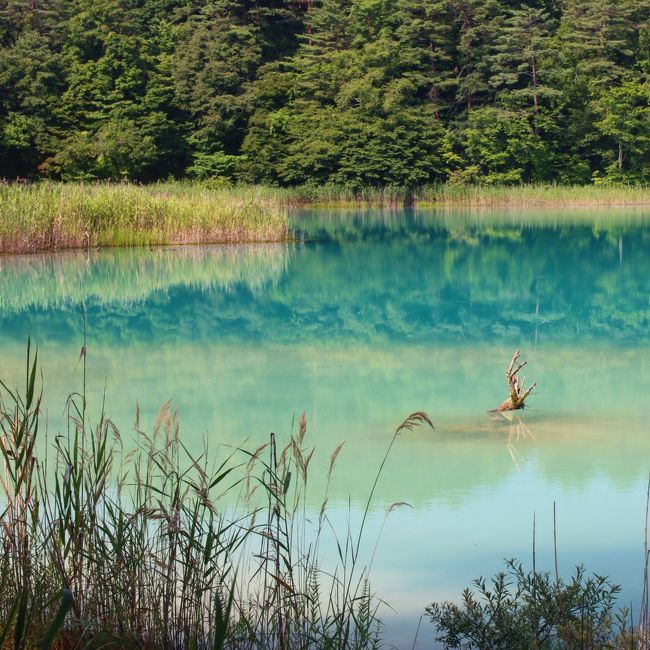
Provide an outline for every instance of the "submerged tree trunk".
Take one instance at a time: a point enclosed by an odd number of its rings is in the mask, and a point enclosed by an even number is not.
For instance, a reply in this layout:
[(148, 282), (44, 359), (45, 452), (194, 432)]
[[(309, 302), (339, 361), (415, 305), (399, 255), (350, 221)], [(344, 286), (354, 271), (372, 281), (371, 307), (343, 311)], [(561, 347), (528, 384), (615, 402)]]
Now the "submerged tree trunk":
[(509, 387), (510, 396), (495, 410), (498, 412), (516, 410), (524, 408), (526, 398), (531, 394), (537, 383), (533, 383), (526, 391), (524, 387), (525, 380), (520, 382), (518, 375), (521, 370), (528, 362), (517, 363), (520, 353), (518, 348), (514, 354), (506, 373)]

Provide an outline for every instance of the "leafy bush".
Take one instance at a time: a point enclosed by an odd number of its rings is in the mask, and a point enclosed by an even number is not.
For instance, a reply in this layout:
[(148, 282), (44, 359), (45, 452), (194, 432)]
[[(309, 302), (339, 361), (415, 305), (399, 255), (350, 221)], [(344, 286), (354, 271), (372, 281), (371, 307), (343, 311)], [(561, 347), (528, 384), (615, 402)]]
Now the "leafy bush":
[(596, 575), (587, 578), (584, 567), (578, 566), (568, 582), (547, 572), (532, 571), (527, 573), (520, 562), (508, 559), (506, 571), (499, 573), (488, 582), (482, 577), (473, 581), (474, 589), (463, 590), (461, 605), (452, 602), (434, 603), (425, 610), (437, 629), (437, 640), (443, 642), (446, 648), (486, 650), (520, 650), (524, 648), (536, 648), (540, 650), (635, 647), (633, 633), (628, 627), (626, 610), (614, 611), (615, 603), (620, 587), (611, 583), (608, 578)]

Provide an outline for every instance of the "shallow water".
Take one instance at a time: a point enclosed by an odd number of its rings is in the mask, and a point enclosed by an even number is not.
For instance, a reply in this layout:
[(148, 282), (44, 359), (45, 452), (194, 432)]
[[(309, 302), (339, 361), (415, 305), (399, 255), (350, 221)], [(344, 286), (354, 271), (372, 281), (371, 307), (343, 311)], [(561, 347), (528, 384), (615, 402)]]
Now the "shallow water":
[[(372, 588), (396, 610), (381, 609), (387, 640), (399, 647), (412, 647), (419, 616), (430, 601), (456, 597), (473, 578), (500, 570), (504, 558), (518, 557), (530, 566), (535, 516), (537, 567), (553, 568), (553, 506), (556, 502), (559, 566), (566, 575), (577, 562), (624, 585), (621, 604), (639, 602), (642, 575), (645, 490), (650, 463), (648, 415), (650, 378), (650, 221), (648, 213), (606, 210), (564, 212), (443, 212), (421, 211), (296, 212), (301, 244), (118, 251), (0, 259), (1, 377), (17, 383), (23, 368), (25, 341), (30, 333), (40, 348), (51, 430), (59, 427), (65, 395), (81, 386), (81, 371), (76, 365), (83, 339), (81, 303), (87, 312), (88, 395), (97, 406), (106, 386), (108, 411), (124, 433), (130, 430), (138, 401), (143, 422), (152, 422), (160, 404), (171, 398), (179, 413), (183, 441), (197, 449), (206, 437), (210, 444), (257, 447), (273, 431), (288, 440), (294, 419), (306, 411), (308, 438), (317, 448), (309, 496), (315, 511), (320, 507), (330, 453), (342, 440), (346, 443), (337, 461), (328, 506), (333, 526), (357, 525), (382, 457), (396, 427), (413, 410), (429, 412), (437, 429), (420, 428), (400, 435), (378, 485), (366, 537), (367, 562), (392, 503), (407, 502), (387, 516), (372, 565)], [(528, 409), (508, 422), (487, 414), (507, 396), (504, 371), (516, 346), (528, 361), (527, 374), (539, 384)], [(418, 635), (421, 647), (430, 647), (434, 630), (424, 621)]]

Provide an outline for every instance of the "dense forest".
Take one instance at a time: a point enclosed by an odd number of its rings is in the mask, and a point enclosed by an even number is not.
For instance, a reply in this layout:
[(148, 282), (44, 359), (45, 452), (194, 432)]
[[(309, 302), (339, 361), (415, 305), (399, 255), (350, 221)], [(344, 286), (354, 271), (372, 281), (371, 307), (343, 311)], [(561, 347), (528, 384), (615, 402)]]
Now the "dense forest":
[(513, 184), (525, 182), (586, 183), (637, 183), (650, 181), (650, 0), (469, 0), (0, 0), (0, 178), (43, 177), (67, 180), (122, 179), (145, 181), (172, 178), (269, 183), (279, 185), (332, 184), (350, 187), (395, 185), (409, 187), (435, 182)]

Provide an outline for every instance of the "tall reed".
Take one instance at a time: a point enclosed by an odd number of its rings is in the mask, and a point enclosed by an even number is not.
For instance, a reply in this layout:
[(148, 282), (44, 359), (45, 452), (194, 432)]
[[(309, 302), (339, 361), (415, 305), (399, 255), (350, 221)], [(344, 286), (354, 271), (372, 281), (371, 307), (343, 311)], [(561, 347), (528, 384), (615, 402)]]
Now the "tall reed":
[(44, 182), (31, 185), (0, 184), (0, 253), (20, 253), (69, 248), (88, 248), (102, 246), (140, 246), (201, 243), (288, 241), (294, 237), (289, 222), (288, 208), (303, 206), (418, 206), (435, 205), (481, 207), (533, 207), (650, 205), (650, 188), (642, 186), (594, 186), (525, 185), (513, 186), (436, 184), (411, 188), (391, 186), (381, 187), (351, 188), (327, 185), (285, 188), (239, 185), (215, 188), (205, 184), (181, 182), (148, 185), (98, 183), (94, 184)]
[(332, 573), (325, 577), (320, 566), (319, 549), (330, 526), (327, 514), (328, 490), (337, 458), (343, 447), (343, 442), (331, 453), (324, 496), (315, 525), (309, 526), (306, 499), (310, 465), (315, 449), (304, 444), (307, 425), (304, 412), (299, 421), (297, 434), (281, 450), (273, 433), (268, 443), (251, 455), (251, 462), (256, 462), (265, 450), (268, 454), (261, 483), (267, 497), (267, 511), (260, 531), (259, 570), (253, 574), (253, 580), (260, 576), (261, 597), (244, 617), (248, 622), (249, 637), (238, 640), (238, 647), (257, 648), (349, 648), (354, 649), (377, 648), (381, 645), (380, 622), (378, 615), (379, 600), (372, 593), (368, 564), (363, 563), (360, 550), (367, 518), (376, 488), (393, 445), (399, 435), (419, 424), (433, 426), (427, 414), (420, 412), (410, 415), (396, 430), (381, 461), (366, 500), (362, 518), (357, 528), (351, 526), (341, 535), (332, 530), (337, 551), (338, 563)]
[(441, 205), (481, 207), (501, 207), (506, 206), (529, 207), (553, 207), (607, 205), (650, 205), (650, 187), (617, 185), (607, 186), (601, 185), (567, 186), (548, 184), (532, 184), (508, 186), (489, 185), (485, 184), (463, 185), (448, 183), (440, 183), (409, 188), (389, 186), (352, 189), (330, 185), (296, 188), (290, 191), (295, 204), (313, 204), (333, 206), (360, 205), (389, 206), (414, 206)]
[[(37, 356), (28, 343), (25, 388), (20, 392), (0, 382), (0, 413), (3, 503), (0, 527), (0, 647), (56, 647), (200, 649), (241, 648), (370, 648), (379, 646), (378, 602), (370, 587), (368, 571), (358, 552), (365, 525), (335, 538), (340, 552), (337, 565), (324, 572), (320, 556), (321, 537), (329, 525), (326, 493), (314, 528), (310, 523), (306, 495), (314, 449), (306, 444), (307, 423), (304, 413), (287, 445), (280, 448), (273, 433), (269, 443), (252, 453), (236, 449), (218, 462), (206, 449), (195, 455), (182, 444), (177, 417), (169, 402), (162, 407), (151, 431), (141, 426), (139, 410), (135, 419), (135, 444), (128, 452), (121, 435), (103, 409), (95, 426), (89, 426), (85, 389), (71, 394), (66, 405), (66, 431), (51, 437), (42, 425)], [(418, 413), (398, 429), (392, 442), (405, 429), (424, 419)], [(342, 444), (331, 455), (328, 474), (330, 480)], [(81, 357), (85, 387), (86, 358), (84, 346)], [(372, 486), (366, 507), (366, 515), (375, 490)], [(224, 499), (241, 493), (241, 501)], [(390, 449), (380, 465), (377, 481)]]
[(0, 185), (0, 252), (30, 252), (68, 248), (84, 248), (102, 246), (134, 246), (182, 243), (286, 241), (289, 237), (286, 207), (269, 192), (252, 189), (246, 193), (186, 184), (163, 184), (147, 186), (128, 184), (66, 184), (45, 182), (32, 185)]

